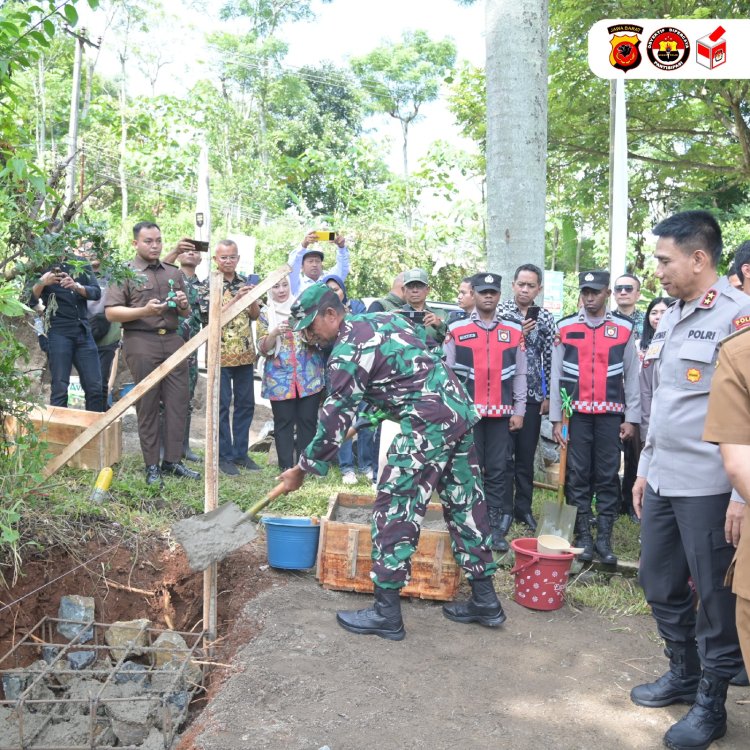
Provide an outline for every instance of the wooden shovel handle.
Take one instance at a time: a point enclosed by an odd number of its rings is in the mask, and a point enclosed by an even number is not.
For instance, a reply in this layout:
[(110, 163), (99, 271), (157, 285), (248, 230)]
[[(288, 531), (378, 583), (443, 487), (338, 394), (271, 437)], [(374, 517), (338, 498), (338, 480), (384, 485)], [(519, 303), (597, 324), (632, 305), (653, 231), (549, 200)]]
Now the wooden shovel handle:
[(277, 498), (285, 493), (285, 486), (284, 482), (281, 482), (273, 488), (265, 497), (254, 504), (247, 510), (245, 515), (253, 519), (256, 517), (259, 512)]
[(564, 412), (562, 423), (562, 434), (566, 439), (564, 444), (560, 450), (560, 456), (558, 482), (558, 502), (561, 507), (564, 500), (564, 492), (567, 457), (567, 448), (569, 436), (569, 417)]

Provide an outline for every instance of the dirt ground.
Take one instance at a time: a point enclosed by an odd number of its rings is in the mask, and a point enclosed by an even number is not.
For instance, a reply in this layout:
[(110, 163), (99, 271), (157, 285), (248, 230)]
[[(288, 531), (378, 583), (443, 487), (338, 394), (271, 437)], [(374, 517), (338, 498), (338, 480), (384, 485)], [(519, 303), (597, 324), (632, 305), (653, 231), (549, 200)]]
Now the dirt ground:
[[(632, 686), (661, 674), (666, 663), (651, 617), (608, 618), (567, 605), (552, 613), (530, 611), (502, 596), (509, 620), (498, 630), (452, 623), (443, 617), (438, 602), (412, 600), (403, 604), (407, 638), (399, 643), (350, 634), (335, 624), (335, 610), (366, 607), (372, 599), (366, 595), (327, 591), (318, 584), (312, 572), (277, 571), (267, 565), (264, 538), (260, 537), (219, 564), (218, 580), (219, 637), (215, 659), (225, 665), (211, 669), (207, 693), (194, 702), (193, 720), (179, 743), (179, 750), (339, 750), (485, 748), (587, 750), (602, 748), (629, 750), (660, 747), (662, 734), (687, 711), (685, 705), (653, 710), (634, 706), (628, 698)], [(30, 594), (0, 615), (0, 656), (45, 614), (55, 617), (61, 595), (73, 593), (95, 596), (98, 622), (148, 617), (158, 626), (188, 631), (201, 627), (202, 575), (190, 572), (184, 553), (157, 537), (114, 547), (101, 531), (71, 557), (64, 550), (53, 550), (26, 562), (23, 577), (12, 591), (0, 590), (0, 605)], [(731, 688), (728, 701), (729, 729), (726, 737), (712, 746), (719, 750), (747, 750), (750, 733), (750, 688)], [(38, 588), (101, 552), (106, 554), (49, 586)], [(268, 415), (260, 408), (252, 428), (257, 432)], [(138, 450), (131, 435), (126, 444)]]

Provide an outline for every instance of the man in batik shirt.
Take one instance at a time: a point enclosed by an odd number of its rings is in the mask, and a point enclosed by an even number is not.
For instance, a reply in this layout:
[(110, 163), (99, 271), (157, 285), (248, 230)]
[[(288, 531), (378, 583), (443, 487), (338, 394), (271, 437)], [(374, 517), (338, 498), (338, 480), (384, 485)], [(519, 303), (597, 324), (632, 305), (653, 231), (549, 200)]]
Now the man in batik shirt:
[(333, 347), (328, 363), (329, 392), (322, 408), (316, 436), (303, 453), (298, 464), (281, 475), (288, 492), (299, 489), (307, 474), (325, 475), (363, 399), (401, 424), (401, 433), (393, 440), (380, 481), (373, 511), (373, 545), (371, 577), (375, 586), (374, 607), (337, 613), (338, 623), (349, 632), (377, 635), (394, 641), (405, 638), (398, 591), (410, 580), (411, 558), (417, 546), (420, 528), (431, 494), (436, 488), (442, 501), (455, 558), (471, 583), (472, 599), (443, 606), (444, 615), (455, 621), (497, 627), (506, 619), (491, 580), (496, 567), (489, 546), (490, 529), (472, 432), (477, 415), (462, 386), (446, 366), (427, 349), (412, 326), (402, 316), (382, 313), (347, 316), (337, 294), (318, 284), (305, 290), (292, 308), (295, 330), (304, 330), (309, 344)]

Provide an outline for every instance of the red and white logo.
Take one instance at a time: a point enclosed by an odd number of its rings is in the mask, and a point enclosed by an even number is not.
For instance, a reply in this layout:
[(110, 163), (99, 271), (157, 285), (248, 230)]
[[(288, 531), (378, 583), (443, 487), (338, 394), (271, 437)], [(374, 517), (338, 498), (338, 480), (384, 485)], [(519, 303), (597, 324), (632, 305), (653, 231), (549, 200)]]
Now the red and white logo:
[(701, 65), (707, 68), (712, 69), (722, 64), (726, 63), (726, 39), (724, 38), (725, 30), (722, 26), (718, 26), (712, 33), (698, 39), (696, 43), (696, 61)]

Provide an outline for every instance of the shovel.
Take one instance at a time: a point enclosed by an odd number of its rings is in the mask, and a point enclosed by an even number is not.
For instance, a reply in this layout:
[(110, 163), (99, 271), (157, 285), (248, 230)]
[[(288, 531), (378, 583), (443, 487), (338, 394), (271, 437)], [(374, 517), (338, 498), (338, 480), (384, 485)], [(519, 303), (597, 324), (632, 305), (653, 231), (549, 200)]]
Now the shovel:
[(244, 512), (232, 501), (210, 512), (178, 521), (172, 528), (173, 535), (185, 550), (191, 569), (195, 571), (205, 570), (210, 565), (223, 559), (232, 552), (250, 542), (256, 535), (256, 526), (248, 521), (254, 521), (258, 513), (275, 499), (284, 493), (284, 483), (280, 482), (262, 499), (257, 502)]
[[(284, 492), (284, 482), (277, 484), (263, 499), (258, 501), (244, 513), (234, 502), (227, 503), (212, 511), (179, 521), (171, 529), (176, 540), (185, 549), (191, 569), (195, 571), (205, 570), (210, 565), (223, 559), (232, 552), (250, 542), (256, 535), (256, 526), (248, 521), (254, 521), (259, 512)], [(360, 415), (343, 440), (351, 439), (362, 426), (369, 426), (381, 417), (380, 413)]]
[(565, 441), (560, 451), (560, 458), (558, 484), (558, 498), (557, 503), (551, 502), (544, 503), (542, 517), (538, 531), (538, 536), (545, 535), (552, 535), (564, 538), (570, 543), (573, 536), (577, 511), (576, 507), (564, 504), (564, 489), (567, 455), (567, 445), (569, 430), (569, 419), (572, 409), (569, 397), (564, 388), (561, 389), (563, 406), (562, 434)]

